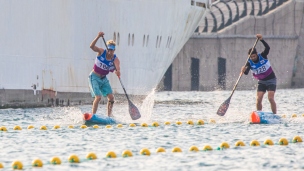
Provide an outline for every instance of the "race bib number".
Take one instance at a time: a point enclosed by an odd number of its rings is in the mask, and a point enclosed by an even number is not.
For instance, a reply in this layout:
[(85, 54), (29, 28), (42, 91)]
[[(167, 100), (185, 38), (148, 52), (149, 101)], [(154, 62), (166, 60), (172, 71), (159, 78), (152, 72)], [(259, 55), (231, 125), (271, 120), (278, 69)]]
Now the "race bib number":
[(100, 68), (104, 70), (109, 70), (109, 67), (105, 64), (100, 62), (98, 66)]
[(95, 63), (96, 66), (101, 69), (104, 70), (108, 71), (112, 69), (111, 68), (114, 66), (109, 66), (104, 63), (100, 61), (96, 58)]
[(266, 66), (262, 66), (260, 67), (254, 70), (256, 71), (253, 73), (257, 74), (260, 74), (266, 72), (267, 68), (266, 70)]
[(266, 63), (259, 67), (255, 69), (252, 69), (253, 73), (257, 75), (260, 74), (265, 73), (270, 67), (271, 66), (269, 61), (266, 62)]

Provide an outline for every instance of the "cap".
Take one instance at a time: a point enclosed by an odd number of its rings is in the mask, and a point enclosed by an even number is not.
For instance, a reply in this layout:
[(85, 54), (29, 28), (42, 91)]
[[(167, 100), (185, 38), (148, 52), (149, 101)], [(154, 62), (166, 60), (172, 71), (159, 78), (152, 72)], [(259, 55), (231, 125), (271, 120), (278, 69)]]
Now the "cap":
[(111, 44), (109, 44), (108, 47), (109, 50), (115, 50), (115, 45)]

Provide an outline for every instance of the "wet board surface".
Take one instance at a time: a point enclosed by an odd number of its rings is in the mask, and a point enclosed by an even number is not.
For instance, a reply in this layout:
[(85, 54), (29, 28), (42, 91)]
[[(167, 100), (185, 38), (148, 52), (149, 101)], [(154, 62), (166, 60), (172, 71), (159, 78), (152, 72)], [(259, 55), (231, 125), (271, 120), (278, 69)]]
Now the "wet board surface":
[(97, 124), (103, 125), (114, 124), (116, 123), (115, 119), (114, 119), (111, 117), (100, 115), (96, 115), (98, 114), (93, 115), (89, 113), (84, 113), (83, 115), (83, 119), (86, 125)]
[(275, 114), (274, 114), (271, 112), (257, 111), (253, 111), (250, 115), (250, 122), (253, 124), (278, 124), (282, 122), (281, 117), (279, 115)]

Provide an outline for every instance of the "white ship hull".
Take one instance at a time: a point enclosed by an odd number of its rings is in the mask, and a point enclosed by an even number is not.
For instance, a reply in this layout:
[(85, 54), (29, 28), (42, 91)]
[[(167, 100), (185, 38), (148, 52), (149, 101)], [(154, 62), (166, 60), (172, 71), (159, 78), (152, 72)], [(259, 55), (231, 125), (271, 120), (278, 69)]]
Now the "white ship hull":
[[(121, 78), (128, 93), (135, 95), (145, 95), (157, 85), (177, 54), (192, 34), (207, 11), (210, 5), (209, 0), (201, 0), (193, 2), (189, 0), (91, 0), (28, 0), (24, 1), (16, 0), (0, 0), (1, 13), (0, 18), (0, 88), (14, 90), (31, 90), (35, 84), (37, 90), (48, 90), (56, 92), (89, 92), (87, 77), (92, 69), (96, 53), (89, 48), (90, 43), (96, 36), (99, 31), (105, 32), (105, 39), (116, 39), (117, 45), (116, 53), (121, 62)], [(121, 94), (123, 91), (119, 81), (115, 74), (109, 74), (108, 78), (115, 93)], [(103, 41), (99, 39), (97, 46), (104, 47)]]

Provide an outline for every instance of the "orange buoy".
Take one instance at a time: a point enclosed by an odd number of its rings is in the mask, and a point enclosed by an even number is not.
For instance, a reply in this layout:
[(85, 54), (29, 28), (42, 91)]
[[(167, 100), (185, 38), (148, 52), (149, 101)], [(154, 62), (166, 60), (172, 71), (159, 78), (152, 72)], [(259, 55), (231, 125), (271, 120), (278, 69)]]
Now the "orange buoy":
[(253, 111), (250, 116), (251, 123), (256, 124), (276, 124), (281, 123), (281, 117), (278, 115), (274, 114), (271, 112), (257, 111)]
[(93, 115), (89, 113), (84, 113), (83, 116), (84, 120), (90, 120), (91, 119)]
[(251, 123), (256, 124), (260, 124), (260, 118), (258, 114), (254, 111), (253, 111), (250, 116), (251, 122)]

